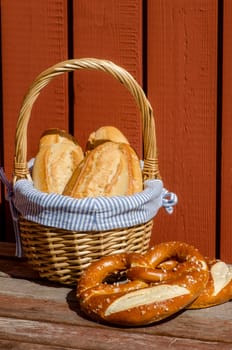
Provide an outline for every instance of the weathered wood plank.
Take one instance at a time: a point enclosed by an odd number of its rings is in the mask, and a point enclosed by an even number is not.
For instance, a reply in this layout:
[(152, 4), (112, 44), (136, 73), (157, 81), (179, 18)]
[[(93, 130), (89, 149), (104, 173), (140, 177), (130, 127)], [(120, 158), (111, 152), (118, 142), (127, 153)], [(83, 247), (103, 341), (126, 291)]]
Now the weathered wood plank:
[(1, 283), (0, 294), (19, 297), (33, 298), (36, 299), (50, 300), (62, 302), (65, 302), (67, 295), (71, 290), (71, 288), (60, 286), (62, 285), (51, 284), (47, 282), (35, 281), (30, 281), (25, 279), (7, 278), (0, 278)]
[[(232, 307), (231, 303), (223, 306), (213, 308), (208, 310), (185, 311), (173, 318), (147, 327), (141, 327), (135, 330), (138, 333), (142, 333), (167, 336), (172, 337), (189, 338), (197, 340), (212, 341), (219, 341), (227, 343), (232, 343), (232, 336), (231, 332), (232, 326), (232, 318), (231, 320)], [(44, 321), (70, 325), (93, 327), (107, 327), (103, 325), (98, 325), (90, 320), (86, 319), (84, 315), (80, 312), (77, 301), (69, 299), (69, 294), (66, 302), (62, 302), (55, 300), (45, 299), (25, 298), (7, 295), (9, 296), (0, 296), (1, 304), (0, 316), (15, 318), (19, 317), (26, 320)], [(133, 332), (133, 329), (127, 329), (126, 332)]]
[(0, 271), (0, 277), (9, 277), (24, 278), (35, 279), (39, 280), (40, 278), (39, 274), (31, 268), (25, 260), (20, 260), (16, 258), (13, 260), (8, 259), (2, 260), (0, 257), (0, 265), (4, 264)]
[(30, 279), (40, 279), (38, 273), (34, 271), (25, 258), (19, 258), (15, 257), (15, 243), (0, 242), (0, 277), (12, 277)]
[[(14, 341), (10, 340), (4, 340), (0, 339), (0, 349), (9, 350), (60, 350), (64, 349), (63, 347), (57, 346), (48, 345), (42, 344), (38, 344)], [(66, 347), (65, 346), (65, 350), (70, 350), (74, 348), (71, 348)], [(81, 350), (81, 349), (76, 347), (75, 349), (77, 350)]]
[[(80, 310), (75, 294), (75, 288), (62, 286), (46, 281), (38, 280), (26, 270), (30, 269), (25, 262), (15, 270), (18, 259), (3, 256), (0, 261), (0, 270), (4, 276), (2, 278), (0, 272), (0, 344), (8, 344), (10, 349), (19, 349), (17, 344), (25, 344), (24, 349), (40, 349), (43, 345), (46, 350), (71, 349), (117, 349), (120, 341), (120, 348), (129, 350), (142, 345), (149, 349), (166, 349), (170, 347), (174, 349), (184, 349), (188, 347), (196, 349), (212, 349), (220, 347), (220, 349), (230, 349), (232, 345), (232, 301), (212, 308), (200, 310), (185, 310), (167, 320), (144, 327), (131, 328), (125, 327), (116, 327), (97, 323), (87, 319)], [(11, 278), (15, 272), (19, 274), (20, 278)]]
[(109, 329), (97, 327), (96, 328), (77, 326), (56, 324), (48, 322), (31, 321), (19, 319), (15, 319), (0, 317), (0, 339), (9, 339), (20, 342), (30, 342), (34, 344), (41, 344), (64, 347), (87, 349), (95, 350), (106, 349), (117, 350), (120, 343), (120, 349), (125, 350), (133, 350), (137, 347), (143, 347), (147, 349), (166, 349), (170, 347), (173, 349), (185, 349), (191, 346), (193, 349), (217, 349), (220, 345), (220, 349), (231, 349), (231, 343), (224, 344), (222, 343), (212, 341), (206, 342), (199, 340), (186, 339), (147, 334), (132, 332), (126, 332), (119, 329)]
[[(58, 286), (54, 286), (23, 280), (0, 278), (0, 301), (1, 305), (0, 312), (0, 316), (45, 322), (53, 322), (62, 324), (92, 327), (107, 327), (103, 325), (99, 325), (92, 321), (87, 319), (80, 311), (77, 299), (76, 298), (74, 289)], [(146, 327), (140, 327), (136, 329), (136, 333), (143, 333), (157, 335), (169, 336), (175, 338), (189, 338), (197, 340), (212, 341), (221, 341), (227, 343), (232, 343), (232, 336), (231, 332), (232, 326), (232, 301), (225, 304), (212, 308), (201, 310), (187, 310), (168, 320)], [(134, 332), (134, 329), (126, 329), (127, 332)], [(114, 330), (114, 327), (109, 328)]]
[(9, 257), (13, 257), (15, 254), (15, 243), (4, 242), (0, 242), (0, 257), (6, 256)]

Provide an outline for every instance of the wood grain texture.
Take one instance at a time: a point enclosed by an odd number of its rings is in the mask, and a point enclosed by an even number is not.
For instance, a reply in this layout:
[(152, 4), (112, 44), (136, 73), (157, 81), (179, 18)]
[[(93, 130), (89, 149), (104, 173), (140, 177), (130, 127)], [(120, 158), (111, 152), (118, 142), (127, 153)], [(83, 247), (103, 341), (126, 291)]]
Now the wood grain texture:
[(222, 92), (222, 148), (221, 189), (221, 226), (220, 239), (221, 257), (231, 263), (232, 261), (232, 239), (231, 230), (232, 226), (231, 203), (230, 203), (232, 195), (232, 180), (231, 182), (232, 171), (231, 136), (232, 132), (231, 111), (231, 102), (232, 80), (232, 70), (231, 66), (232, 58), (232, 39), (231, 35), (232, 25), (232, 1), (224, 0), (224, 12), (223, 19), (224, 17), (223, 30), (223, 51)]
[[(14, 143), (16, 123), (23, 98), (29, 86), (40, 72), (52, 65), (67, 58), (67, 2), (63, 0), (48, 0), (20, 2), (16, 0), (9, 1), (3, 0), (1, 3), (1, 13), (2, 61), (3, 110), (4, 120), (3, 130), (4, 162), (4, 166), (7, 176), (11, 179), (12, 173), (14, 150)], [(37, 150), (39, 137), (43, 130), (49, 127), (55, 127), (66, 128), (68, 125), (68, 112), (67, 77), (62, 76), (51, 83), (44, 93), (43, 91), (33, 109), (33, 116), (30, 121), (28, 133), (28, 160), (36, 154)], [(9, 225), (6, 224), (6, 232), (7, 239), (12, 239), (12, 228), (8, 229)], [(9, 214), (6, 214), (7, 220), (10, 223)]]
[[(4, 286), (0, 293), (1, 306), (0, 317), (17, 318), (20, 314), (20, 318), (29, 321), (31, 320), (39, 322), (51, 322), (79, 327), (93, 327), (109, 329), (108, 326), (97, 324), (86, 318), (80, 311), (78, 303), (75, 297), (75, 290), (61, 287), (55, 285), (53, 286), (40, 281), (33, 282), (22, 279), (22, 280), (7, 278), (0, 278), (0, 280)], [(122, 328), (125, 332), (153, 335), (161, 335), (166, 337), (179, 338), (190, 338), (197, 341), (198, 340), (214, 342), (221, 341), (219, 342), (232, 343), (232, 338), (231, 329), (232, 325), (231, 312), (232, 303), (228, 303), (215, 307), (202, 310), (192, 310), (184, 311), (171, 319), (151, 325), (148, 327), (140, 327), (135, 330), (132, 328)], [(16, 304), (18, 308), (11, 307)], [(212, 323), (214, 328), (214, 332), (212, 332)], [(191, 334), (190, 331), (190, 324), (191, 326)], [(111, 330), (115, 327), (110, 327)]]
[(53, 324), (49, 322), (28, 321), (20, 319), (15, 322), (15, 319), (0, 317), (0, 339), (11, 339), (20, 343), (23, 342), (29, 342), (35, 344), (43, 344), (46, 346), (59, 346), (61, 349), (64, 348), (100, 350), (106, 350), (110, 349), (114, 350), (119, 349), (119, 343), (122, 350), (133, 350), (137, 347), (144, 347), (147, 349), (166, 349), (170, 347), (173, 349), (185, 349), (191, 347), (194, 349), (219, 349), (231, 349), (231, 343), (223, 343), (211, 341), (207, 343), (201, 340), (195, 340), (179, 338), (175, 338), (163, 336), (155, 336), (147, 334), (127, 332), (115, 329), (111, 329), (109, 330), (99, 327), (95, 330), (91, 327), (76, 326), (61, 324)]
[[(58, 346), (47, 345), (43, 344), (33, 344), (24, 342), (20, 342), (9, 340), (4, 340), (0, 339), (0, 347), (1, 349), (20, 350), (61, 350), (61, 348), (58, 344)], [(70, 350), (74, 348), (71, 348), (65, 347), (65, 350)], [(75, 349), (77, 350), (81, 350), (81, 349), (76, 347)]]
[(8, 256), (13, 257), (15, 252), (15, 245), (14, 243), (0, 242), (0, 257), (6, 257)]
[[(4, 124), (4, 138), (6, 147), (5, 152), (5, 167), (7, 174), (11, 174), (12, 163), (13, 161), (12, 156), (14, 153), (14, 131), (16, 126), (16, 122), (23, 97), (30, 85), (38, 74), (43, 70), (56, 63), (67, 58), (67, 35), (66, 2), (62, 0), (36, 1), (20, 3), (14, 0), (10, 1), (4, 0), (1, 2), (2, 22), (2, 58), (3, 80), (3, 110), (5, 123)], [(66, 79), (63, 77), (59, 80), (55, 81), (51, 89), (42, 95), (35, 109), (29, 128), (28, 139), (29, 145), (28, 158), (33, 157), (37, 149), (37, 143), (40, 132), (50, 125), (54, 126), (63, 127), (67, 126), (67, 92), (65, 88)]]
[[(86, 1), (84, 0), (74, 1), (73, 17), (74, 21), (73, 41), (74, 49), (74, 56), (78, 58), (83, 57), (91, 57), (107, 59), (112, 61), (128, 70), (141, 85), (142, 81), (142, 0), (136, 0), (94, 0)], [(127, 90), (122, 86), (112, 77), (104, 73), (92, 71), (91, 72), (81, 71), (74, 78), (74, 89), (75, 101), (74, 110), (75, 124), (74, 129), (80, 143), (84, 148), (89, 135), (92, 131), (103, 125), (114, 125), (124, 132), (132, 145), (141, 156), (141, 123), (140, 116), (134, 101)]]
[[(230, 302), (211, 308), (199, 310), (185, 310), (171, 318), (146, 327), (115, 327), (94, 322), (86, 318), (80, 310), (78, 301), (75, 295), (75, 288), (71, 288), (44, 281), (31, 274), (30, 270), (23, 259), (17, 259), (18, 273), (15, 268), (16, 260), (5, 253), (11, 250), (11, 245), (5, 244), (0, 247), (0, 286), (0, 349), (12, 349), (39, 350), (43, 348), (47, 350), (78, 349), (98, 350), (131, 349), (146, 347), (146, 349), (199, 349), (231, 349), (232, 343), (231, 329), (232, 325), (232, 303)], [(22, 272), (18, 275), (20, 268)]]
[(178, 195), (179, 202), (173, 215), (169, 216), (162, 211), (155, 220), (153, 242), (168, 240), (183, 240), (195, 245), (204, 255), (214, 256), (215, 250), (216, 170), (216, 121), (217, 99), (217, 1), (173, 0), (150, 0), (148, 4), (148, 95), (154, 110), (156, 119), (160, 169), (165, 186)]

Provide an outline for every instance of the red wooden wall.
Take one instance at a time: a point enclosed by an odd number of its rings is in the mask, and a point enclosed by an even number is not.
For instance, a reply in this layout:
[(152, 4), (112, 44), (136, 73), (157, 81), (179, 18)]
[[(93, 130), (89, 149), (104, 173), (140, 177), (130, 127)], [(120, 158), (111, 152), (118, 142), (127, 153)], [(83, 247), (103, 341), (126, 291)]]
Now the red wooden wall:
[[(232, 157), (230, 153), (230, 136), (232, 131), (230, 94), (232, 77), (231, 23), (232, 17), (232, 5), (230, 0), (87, 0), (40, 0), (12, 1), (0, 0), (1, 20), (2, 86), (1, 149), (0, 160), (8, 176), (11, 177), (14, 149), (14, 136), (17, 117), (24, 93), (38, 73), (57, 62), (70, 58), (93, 57), (109, 59), (126, 68), (143, 87), (154, 109), (161, 174), (166, 188), (178, 194), (179, 202), (172, 216), (161, 210), (155, 220), (152, 243), (167, 240), (179, 239), (194, 244), (206, 255), (220, 257), (232, 263), (232, 227), (230, 201), (232, 190), (230, 178), (232, 166)], [(41, 94), (33, 109), (28, 135), (28, 159), (35, 155), (39, 136), (45, 128), (54, 126), (68, 129), (75, 134), (83, 147), (90, 132), (101, 125), (110, 124), (117, 126), (125, 133), (138, 153), (142, 156), (142, 142), (140, 116), (132, 98), (118, 82), (102, 73), (81, 71), (73, 75), (56, 78)], [(6, 229), (1, 231), (1, 240), (13, 240), (8, 208), (2, 188), (1, 198), (0, 225)]]

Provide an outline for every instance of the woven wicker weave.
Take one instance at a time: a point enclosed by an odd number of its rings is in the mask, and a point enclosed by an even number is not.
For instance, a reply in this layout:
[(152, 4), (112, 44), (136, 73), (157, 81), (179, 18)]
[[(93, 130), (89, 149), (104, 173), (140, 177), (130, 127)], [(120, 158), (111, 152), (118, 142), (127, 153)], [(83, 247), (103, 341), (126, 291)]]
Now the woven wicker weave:
[[(40, 276), (59, 283), (66, 284), (75, 284), (83, 270), (93, 261), (101, 257), (110, 254), (131, 251), (142, 253), (146, 251), (149, 244), (152, 227), (152, 220), (146, 223), (125, 229), (116, 229), (111, 231), (95, 232), (87, 232), (69, 231), (47, 226), (43, 226), (33, 222), (28, 221), (21, 217), (19, 221), (20, 232), (24, 254), (35, 270), (39, 272)], [(160, 178), (158, 167), (155, 130), (153, 112), (151, 106), (142, 89), (132, 76), (124, 69), (109, 61), (90, 58), (85, 59), (74, 59), (61, 62), (51, 67), (40, 74), (35, 80), (29, 89), (24, 99), (20, 112), (17, 124), (16, 132), (14, 173), (13, 184), (20, 179), (27, 179), (31, 180), (27, 162), (27, 128), (33, 105), (43, 88), (55, 77), (66, 72), (76, 71), (80, 69), (93, 70), (99, 70), (107, 73), (111, 75), (128, 89), (134, 98), (140, 112), (142, 120), (142, 125), (144, 156), (144, 169), (143, 173), (144, 179)]]

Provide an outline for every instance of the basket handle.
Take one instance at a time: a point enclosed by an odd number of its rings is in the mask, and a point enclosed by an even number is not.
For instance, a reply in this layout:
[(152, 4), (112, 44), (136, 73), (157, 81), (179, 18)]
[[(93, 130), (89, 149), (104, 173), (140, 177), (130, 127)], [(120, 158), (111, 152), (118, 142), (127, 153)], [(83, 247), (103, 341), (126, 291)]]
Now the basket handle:
[(19, 115), (16, 128), (15, 151), (13, 184), (20, 179), (26, 178), (31, 180), (27, 162), (27, 129), (33, 105), (43, 88), (55, 77), (66, 72), (70, 72), (81, 69), (96, 70), (103, 71), (110, 74), (127, 88), (134, 98), (141, 114), (142, 120), (143, 146), (144, 164), (143, 179), (160, 178), (158, 166), (155, 126), (152, 108), (143, 90), (129, 72), (110, 61), (92, 58), (84, 58), (82, 59), (72, 59), (61, 62), (51, 67), (39, 74), (30, 87), (24, 98)]

